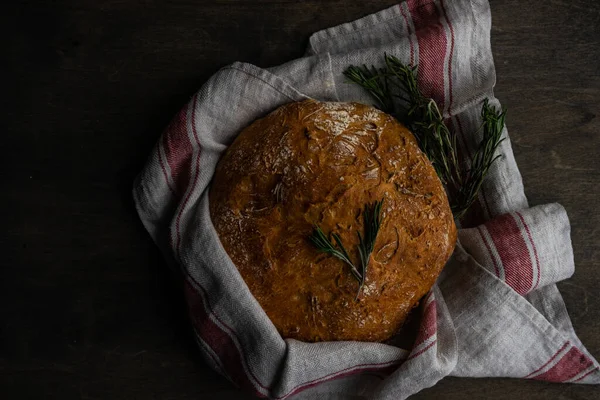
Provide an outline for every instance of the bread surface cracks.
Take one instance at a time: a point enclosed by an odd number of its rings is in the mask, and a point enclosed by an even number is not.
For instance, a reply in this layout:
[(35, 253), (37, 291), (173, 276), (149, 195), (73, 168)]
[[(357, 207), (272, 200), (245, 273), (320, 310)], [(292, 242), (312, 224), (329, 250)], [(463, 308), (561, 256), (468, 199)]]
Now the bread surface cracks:
[[(393, 118), (371, 107), (354, 103), (326, 103), (308, 101), (285, 105), (242, 131), (218, 164), (210, 194), (211, 216), (224, 247), (258, 301), (283, 336), (306, 341), (339, 340), (383, 341), (398, 332), (412, 308), (431, 287), (455, 247), (456, 229), (444, 190), (431, 165), (419, 148), (413, 135)], [(327, 233), (338, 233), (354, 261), (358, 262), (358, 231), (362, 232), (363, 205), (383, 199), (382, 223), (368, 267), (364, 289), (356, 301), (357, 282), (342, 261), (318, 252), (307, 239), (316, 223)]]

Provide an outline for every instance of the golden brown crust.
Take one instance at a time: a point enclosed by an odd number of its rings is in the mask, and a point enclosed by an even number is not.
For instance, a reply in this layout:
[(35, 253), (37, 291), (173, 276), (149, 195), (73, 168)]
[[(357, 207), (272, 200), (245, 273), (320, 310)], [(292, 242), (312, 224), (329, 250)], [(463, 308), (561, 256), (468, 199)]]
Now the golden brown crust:
[[(218, 164), (210, 194), (210, 212), (213, 223), (224, 247), (254, 295), (283, 337), (309, 341), (342, 340), (383, 341), (397, 333), (410, 311), (430, 289), (453, 250), (456, 239), (456, 229), (444, 190), (431, 164), (420, 150), (413, 135), (393, 118), (371, 107), (355, 103), (324, 103), (311, 101), (286, 104), (242, 131)], [(363, 231), (360, 212), (365, 204), (384, 198), (383, 220), (369, 265), (364, 290), (355, 302), (358, 284), (342, 261), (318, 252), (308, 240), (314, 224), (320, 225), (325, 233), (338, 232), (354, 260), (358, 263), (356, 230)]]

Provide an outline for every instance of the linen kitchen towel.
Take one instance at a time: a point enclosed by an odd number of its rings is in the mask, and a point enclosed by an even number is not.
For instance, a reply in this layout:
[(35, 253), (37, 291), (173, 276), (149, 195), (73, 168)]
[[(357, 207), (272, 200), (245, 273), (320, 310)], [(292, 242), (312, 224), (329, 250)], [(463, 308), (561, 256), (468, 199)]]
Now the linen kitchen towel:
[(495, 73), (490, 44), (491, 11), (486, 0), (411, 0), (353, 22), (318, 32), (311, 37), (305, 57), (266, 70), (246, 63), (236, 63), (216, 72), (177, 115), (160, 138), (134, 185), (134, 197), (141, 220), (169, 263), (180, 271), (197, 342), (208, 364), (237, 385), (258, 396), (272, 398), (336, 398), (403, 399), (435, 383), (445, 376), (482, 377), (505, 377), (594, 384), (600, 383), (599, 365), (577, 338), (555, 283), (574, 274), (569, 222), (564, 209), (558, 203), (529, 208), (507, 134), (497, 152), (502, 156), (493, 164), (477, 201), (462, 222), (456, 251), (429, 294), (421, 301), (419, 333), (412, 349), (403, 349), (390, 344), (354, 342), (305, 343), (282, 338), (253, 296), (221, 245), (209, 216), (208, 197), (210, 182), (221, 154), (245, 126), (287, 102), (309, 99), (373, 103), (364, 90), (347, 82), (342, 73), (349, 65), (381, 65), (384, 53), (395, 55), (404, 62), (417, 65), (420, 90), (437, 101), (466, 156), (472, 155), (482, 136), (478, 129), (483, 98), (489, 98), (492, 106), (500, 107), (493, 94)]

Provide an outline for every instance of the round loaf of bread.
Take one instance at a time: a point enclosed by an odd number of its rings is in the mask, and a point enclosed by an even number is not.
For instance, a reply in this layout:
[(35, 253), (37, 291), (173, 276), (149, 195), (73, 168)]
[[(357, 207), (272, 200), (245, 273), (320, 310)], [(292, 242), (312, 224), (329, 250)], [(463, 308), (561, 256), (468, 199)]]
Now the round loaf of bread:
[[(218, 164), (210, 191), (210, 216), (223, 246), (253, 294), (282, 336), (310, 342), (340, 340), (385, 341), (399, 331), (411, 310), (430, 289), (453, 251), (456, 239), (456, 228), (444, 189), (432, 165), (419, 148), (414, 135), (392, 117), (370, 106), (354, 103), (320, 102), (309, 100), (285, 105), (244, 129), (228, 149)], [(337, 233), (356, 266), (360, 264), (357, 232), (363, 232), (364, 205), (383, 200), (380, 229), (368, 265), (364, 286), (357, 299), (358, 282), (350, 272), (350, 267), (339, 259), (319, 251), (309, 239), (314, 227), (319, 226), (326, 234)]]

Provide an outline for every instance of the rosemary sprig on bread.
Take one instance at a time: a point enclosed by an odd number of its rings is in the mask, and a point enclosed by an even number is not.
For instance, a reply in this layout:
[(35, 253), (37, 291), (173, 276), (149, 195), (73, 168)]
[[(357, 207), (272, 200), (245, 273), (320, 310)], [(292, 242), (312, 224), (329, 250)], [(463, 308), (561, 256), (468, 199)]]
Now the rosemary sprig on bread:
[(319, 226), (315, 226), (312, 234), (309, 239), (319, 251), (336, 257), (348, 265), (352, 274), (359, 284), (356, 300), (358, 298), (364, 286), (368, 265), (382, 221), (381, 210), (383, 200), (365, 205), (362, 213), (363, 217), (363, 227), (364, 231), (363, 235), (358, 231), (356, 232), (359, 240), (358, 250), (360, 261), (360, 271), (354, 264), (339, 235), (335, 233), (330, 234), (336, 244), (334, 244)]
[(447, 191), (452, 211), (456, 219), (461, 218), (477, 198), (479, 190), (491, 165), (499, 157), (494, 154), (502, 140), (501, 136), (505, 120), (505, 110), (497, 110), (485, 99), (482, 109), (482, 123), (483, 137), (473, 157), (470, 167), (466, 167), (460, 162), (459, 151), (456, 140), (456, 135), (451, 132), (445, 124), (443, 116), (437, 104), (433, 99), (425, 97), (418, 88), (416, 74), (417, 66), (412, 67), (403, 64), (398, 58), (385, 54), (385, 66), (381, 68), (351, 66), (343, 73), (350, 81), (359, 85), (369, 92), (376, 102), (377, 107), (383, 111), (393, 115), (407, 126), (417, 138), (423, 152), (428, 156)]

